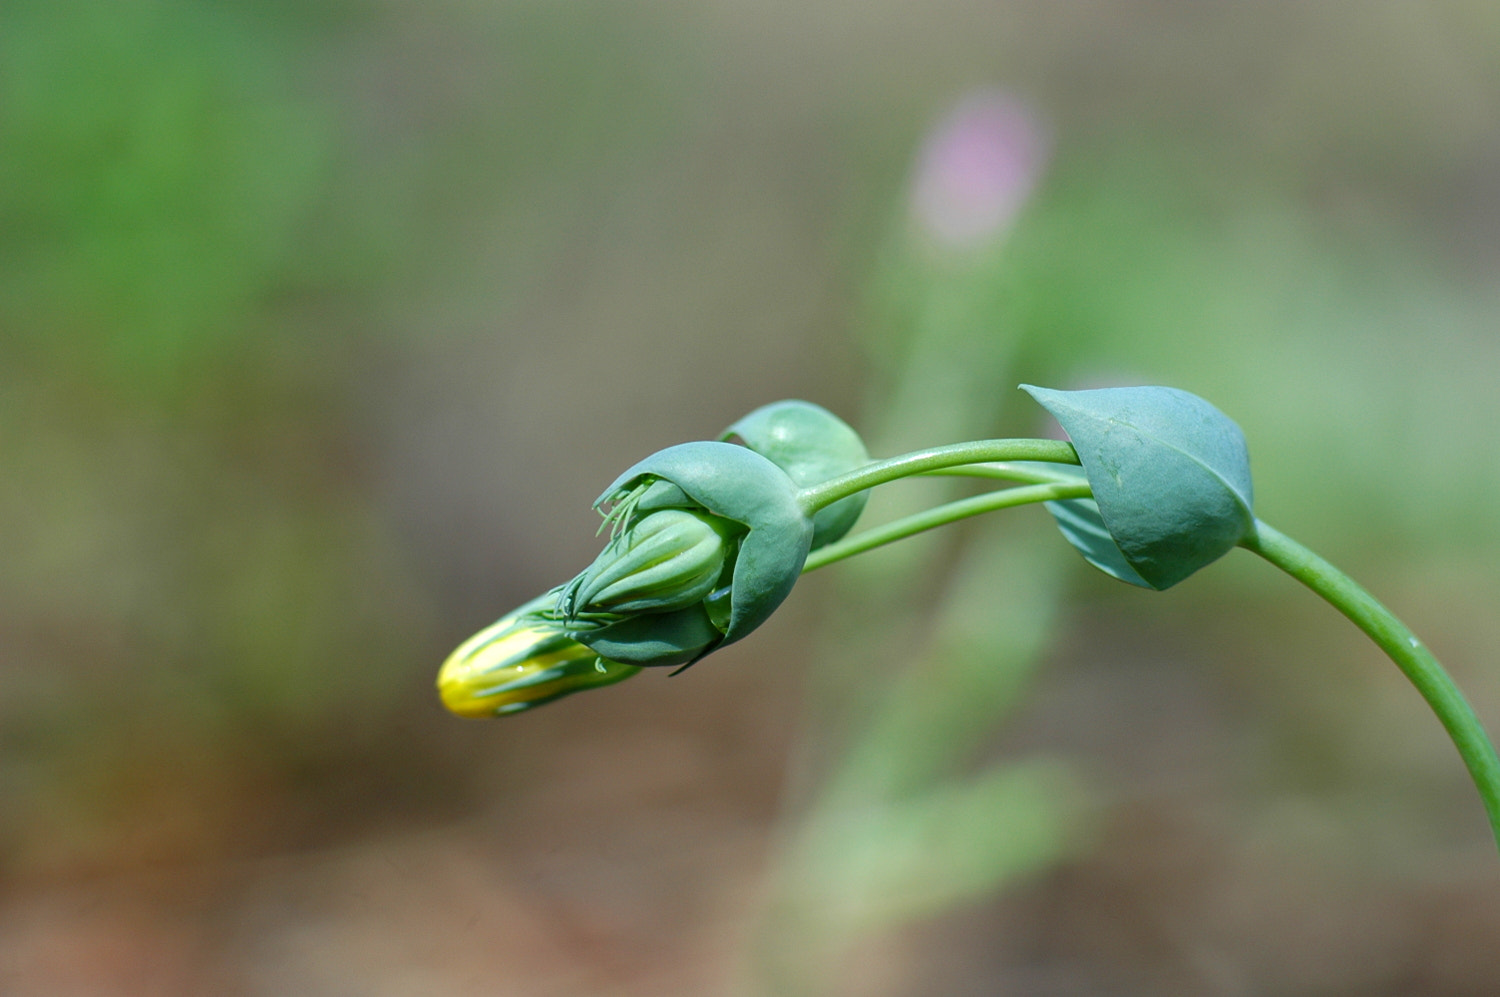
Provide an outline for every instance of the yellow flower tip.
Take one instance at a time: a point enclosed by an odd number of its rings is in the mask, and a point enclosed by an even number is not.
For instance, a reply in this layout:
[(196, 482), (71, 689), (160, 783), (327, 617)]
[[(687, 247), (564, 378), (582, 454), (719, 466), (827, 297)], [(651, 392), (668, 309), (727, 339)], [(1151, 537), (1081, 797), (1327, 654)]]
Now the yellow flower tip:
[(544, 621), (520, 620), (520, 610), (490, 625), (461, 644), (441, 666), (436, 684), (444, 706), (459, 717), (485, 718), (523, 711), (572, 693), (617, 682), (636, 674), (641, 668), (606, 660)]

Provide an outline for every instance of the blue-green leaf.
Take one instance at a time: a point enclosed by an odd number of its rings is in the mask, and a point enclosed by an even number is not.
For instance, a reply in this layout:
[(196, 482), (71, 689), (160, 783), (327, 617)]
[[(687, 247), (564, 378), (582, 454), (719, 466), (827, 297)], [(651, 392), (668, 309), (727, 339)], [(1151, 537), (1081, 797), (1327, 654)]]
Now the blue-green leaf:
[(1093, 504), (1083, 500), (1048, 504), (1066, 537), (1097, 567), (1124, 581), (1164, 590), (1230, 550), (1253, 529), (1252, 490), (1247, 448), (1240, 427), (1212, 405), (1189, 392), (1158, 386), (1062, 391), (1022, 386), (1059, 421), (1073, 442), (1094, 496)]

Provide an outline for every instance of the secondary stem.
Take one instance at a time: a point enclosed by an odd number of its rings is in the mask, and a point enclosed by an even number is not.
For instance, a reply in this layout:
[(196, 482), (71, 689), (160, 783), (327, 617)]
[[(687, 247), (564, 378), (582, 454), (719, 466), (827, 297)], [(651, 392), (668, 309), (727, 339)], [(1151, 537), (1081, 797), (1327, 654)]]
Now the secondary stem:
[(1448, 733), (1468, 769), (1486, 809), (1495, 841), (1500, 848), (1500, 760), (1471, 706), (1435, 657), (1399, 619), (1344, 573), (1312, 551), (1259, 520), (1254, 534), (1241, 543), (1310, 588), (1358, 626), (1395, 662), (1428, 703)]
[(878, 485), (914, 475), (962, 465), (996, 461), (1024, 460), (1068, 464), (1079, 463), (1074, 447), (1065, 441), (1014, 439), (974, 441), (917, 451), (873, 463), (840, 476), (802, 490), (798, 497), (799, 504), (809, 515), (841, 499)]
[(811, 553), (804, 564), (803, 573), (924, 531), (988, 512), (1035, 502), (1090, 497), (1090, 485), (1080, 480), (1065, 483), (1053, 483), (999, 490), (955, 501), (904, 517), (825, 546)]
[(1035, 463), (986, 462), (941, 468), (925, 472), (923, 476), (940, 477), (967, 477), (1009, 481), (1026, 484), (1072, 484), (1087, 480), (1079, 469), (1062, 470)]

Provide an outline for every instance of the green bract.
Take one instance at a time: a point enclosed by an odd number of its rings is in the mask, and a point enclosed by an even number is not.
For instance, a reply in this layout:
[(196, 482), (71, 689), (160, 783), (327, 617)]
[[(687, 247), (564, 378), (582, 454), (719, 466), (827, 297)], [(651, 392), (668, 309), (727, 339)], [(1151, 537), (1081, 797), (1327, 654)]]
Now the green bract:
[[(798, 400), (785, 400), (763, 406), (746, 415), (725, 430), (720, 440), (737, 439), (781, 468), (800, 487), (818, 484), (870, 463), (870, 457), (859, 435), (838, 417), (818, 405)], [(863, 511), (869, 492), (861, 492), (832, 504), (814, 514), (813, 550), (842, 538), (850, 530)]]
[(1094, 498), (1048, 503), (1064, 535), (1096, 566), (1121, 580), (1162, 591), (1223, 555), (1253, 533), (1252, 491), (1247, 448), (1240, 428), (1211, 404), (1183, 390), (1157, 386), (1061, 391), (1021, 385), (1061, 423), (1074, 444)]
[[(638, 665), (686, 665), (752, 631), (772, 613), (793, 587), (808, 553), (815, 526), (797, 503), (798, 486), (783, 469), (751, 449), (722, 442), (694, 442), (671, 447), (643, 460), (620, 476), (595, 504), (614, 506), (609, 515), (621, 531), (591, 567), (565, 589), (555, 612), (568, 635), (609, 660)], [(722, 546), (716, 549), (703, 530), (677, 518), (658, 531), (650, 521), (663, 510), (679, 510), (711, 531)], [(616, 583), (623, 603), (608, 608), (596, 603)], [(653, 564), (677, 565), (656, 576), (651, 575)]]

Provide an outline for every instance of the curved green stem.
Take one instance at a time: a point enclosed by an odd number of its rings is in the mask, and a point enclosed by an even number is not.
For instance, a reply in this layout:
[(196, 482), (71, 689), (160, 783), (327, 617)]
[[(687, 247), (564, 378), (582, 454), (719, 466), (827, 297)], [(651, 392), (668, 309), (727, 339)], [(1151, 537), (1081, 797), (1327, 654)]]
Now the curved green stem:
[(1014, 439), (974, 441), (922, 450), (875, 462), (801, 491), (797, 499), (804, 512), (810, 515), (839, 500), (875, 486), (910, 476), (958, 466), (988, 462), (1024, 460), (1068, 464), (1078, 464), (1078, 458), (1072, 444), (1057, 440)]
[(1387, 653), (1426, 700), (1446, 730), (1467, 767), (1485, 807), (1496, 842), (1500, 847), (1500, 760), (1471, 707), (1437, 659), (1401, 621), (1349, 577), (1315, 553), (1257, 519), (1255, 533), (1240, 544), (1297, 579), (1340, 611)]
[(825, 546), (811, 553), (804, 564), (803, 573), (918, 533), (983, 513), (1030, 503), (1089, 497), (1092, 493), (1087, 483), (1077, 479), (1064, 483), (1048, 483), (995, 491), (948, 503), (904, 517)]

